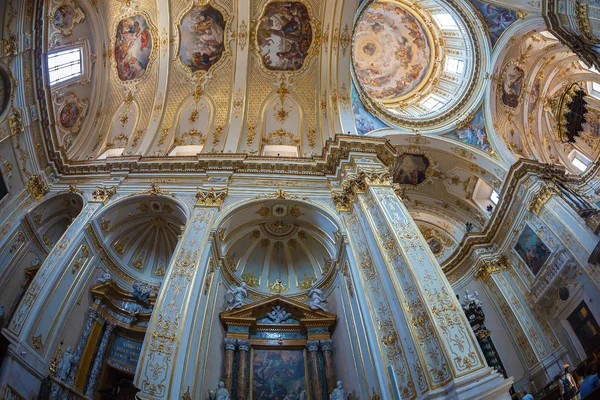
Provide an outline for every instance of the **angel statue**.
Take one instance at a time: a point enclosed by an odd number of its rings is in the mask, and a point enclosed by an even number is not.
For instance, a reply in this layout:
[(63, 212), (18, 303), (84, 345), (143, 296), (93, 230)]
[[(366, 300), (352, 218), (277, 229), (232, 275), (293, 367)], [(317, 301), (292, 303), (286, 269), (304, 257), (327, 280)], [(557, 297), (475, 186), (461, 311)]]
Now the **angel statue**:
[(73, 361), (74, 356), (71, 351), (71, 347), (67, 347), (60, 360), (58, 363), (56, 370), (56, 377), (63, 382), (67, 382), (73, 366)]
[(315, 284), (313, 283), (309, 292), (308, 297), (310, 301), (310, 308), (313, 310), (317, 310), (319, 309), (323, 311), (327, 312), (327, 309), (320, 303), (326, 303), (327, 301), (323, 296), (323, 291), (317, 288)]
[(231, 296), (226, 302), (230, 305), (226, 309), (226, 311), (233, 310), (233, 309), (242, 308), (244, 300), (248, 297), (247, 286), (245, 282), (242, 282), (241, 286), (232, 286), (232, 288), (227, 291), (227, 294)]
[(349, 398), (349, 393), (344, 392), (342, 381), (337, 381), (337, 386), (330, 395), (330, 400), (348, 400)]
[(215, 390), (209, 390), (209, 397), (208, 395), (209, 400), (230, 400), (230, 396), (228, 391), (225, 387), (224, 383), (221, 380), (218, 384), (218, 388)]

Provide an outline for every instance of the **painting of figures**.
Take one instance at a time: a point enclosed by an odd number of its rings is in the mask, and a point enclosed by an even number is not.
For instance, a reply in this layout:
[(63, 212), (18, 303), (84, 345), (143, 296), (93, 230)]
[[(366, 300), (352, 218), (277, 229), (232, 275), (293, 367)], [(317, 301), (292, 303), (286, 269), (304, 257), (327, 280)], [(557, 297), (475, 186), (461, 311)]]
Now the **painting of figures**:
[(303, 350), (277, 350), (253, 349), (252, 366), (252, 370), (251, 385), (252, 399), (259, 400), (307, 400), (307, 383), (305, 359)]
[(368, 95), (375, 99), (393, 99), (406, 95), (418, 87), (425, 78), (430, 70), (432, 53), (426, 32), (422, 24), (413, 14), (396, 4), (384, 2), (374, 2), (360, 18), (355, 29), (353, 49), (353, 64), (357, 78)]
[(61, 29), (67, 30), (72, 28), (74, 24), (75, 12), (73, 8), (67, 5), (62, 5), (58, 7), (54, 13), (52, 20), (53, 23), (56, 28)]
[(121, 81), (127, 81), (139, 79), (143, 77), (149, 64), (153, 45), (153, 39), (146, 20), (144, 16), (137, 15), (121, 20), (118, 25), (116, 35), (116, 39), (114, 52), (118, 75)]
[(503, 32), (513, 23), (518, 20), (517, 12), (510, 10), (487, 3), (481, 2), (477, 0), (470, 0), (473, 4), (481, 13), (487, 22), (492, 46), (497, 42)]
[(353, 83), (352, 86), (352, 106), (354, 115), (354, 119), (357, 132), (360, 135), (364, 135), (368, 133), (377, 129), (386, 128), (387, 126), (382, 122), (366, 110), (362, 103), (360, 99), (357, 91)]
[(61, 110), (59, 118), (61, 126), (66, 129), (69, 130), (75, 126), (79, 118), (81, 113), (80, 109), (75, 102), (67, 102)]
[(512, 108), (516, 108), (518, 105), (523, 86), (524, 71), (519, 66), (514, 63), (510, 63), (505, 68), (502, 77), (502, 100), (504, 104)]
[(528, 104), (528, 114), (529, 114), (534, 110), (539, 98), (540, 86), (540, 78), (536, 78), (533, 85), (532, 86), (529, 93)]
[(582, 125), (583, 131), (585, 134), (593, 138), (598, 138), (600, 135), (600, 116), (595, 110), (591, 110), (586, 116), (585, 123)]
[(517, 252), (525, 262), (533, 274), (536, 276), (548, 258), (551, 252), (529, 225), (525, 225), (525, 227), (515, 246)]
[(180, 28), (181, 40), (179, 51), (179, 55), (181, 60), (193, 73), (199, 71), (207, 71), (220, 60), (225, 49), (224, 44), (225, 21), (222, 13), (214, 8), (210, 5), (193, 6), (187, 14), (182, 19)]
[(259, 21), (256, 36), (258, 46), (263, 64), (267, 69), (275, 71), (295, 71), (302, 68), (312, 42), (312, 28), (310, 24), (310, 18), (306, 6), (298, 2), (273, 2), (268, 5)]
[(471, 121), (464, 127), (451, 132), (445, 135), (445, 136), (453, 138), (465, 143), (475, 146), (487, 152), (491, 152), (493, 150), (491, 144), (489, 143), (485, 126), (483, 113), (483, 109), (481, 107)]
[(405, 153), (400, 155), (396, 160), (393, 172), (393, 182), (406, 185), (417, 185), (423, 182), (426, 178), (426, 172), (431, 162), (423, 155), (418, 155)]

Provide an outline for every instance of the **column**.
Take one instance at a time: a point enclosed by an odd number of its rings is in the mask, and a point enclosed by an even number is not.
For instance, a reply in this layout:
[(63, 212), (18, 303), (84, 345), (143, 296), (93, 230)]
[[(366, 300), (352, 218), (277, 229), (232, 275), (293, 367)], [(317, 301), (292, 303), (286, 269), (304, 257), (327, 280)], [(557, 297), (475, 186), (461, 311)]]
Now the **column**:
[[(348, 227), (355, 267), (362, 270), (363, 287), (370, 293), (367, 300), (373, 313), (375, 332), (388, 377), (393, 373), (398, 389), (392, 386), (386, 398), (423, 397), (434, 396), (443, 391), (448, 398), (469, 399), (479, 398), (484, 392), (489, 398), (509, 399), (508, 390), (512, 382), (508, 381), (488, 367), (472, 330), (441, 268), (407, 209), (395, 193), (388, 169), (361, 169), (360, 160), (354, 160), (358, 170), (348, 172), (332, 196), (338, 210), (343, 213), (350, 212), (350, 216), (342, 215)], [(372, 303), (370, 297), (383, 299)]]
[(89, 316), (77, 346), (74, 356), (74, 362), (68, 384), (75, 387), (83, 392), (85, 383), (92, 361), (93, 356), (105, 322), (105, 318), (101, 314), (93, 305), (89, 310)]
[(104, 358), (108, 345), (111, 335), (115, 327), (115, 324), (111, 322), (107, 322), (99, 347), (96, 354), (88, 382), (85, 394), (89, 397), (94, 398), (98, 383), (98, 380), (103, 366)]
[(233, 386), (233, 375), (234, 359), (237, 341), (236, 339), (226, 338), (224, 340), (225, 354), (223, 376), (223, 380), (225, 387), (231, 395)]
[(250, 349), (250, 340), (238, 340), (238, 364), (237, 387), (237, 400), (247, 400), (248, 382), (248, 353)]
[(318, 340), (308, 340), (307, 343), (307, 349), (309, 353), (309, 358), (310, 372), (312, 392), (312, 400), (323, 400), (322, 389), (321, 376), (320, 372), (318, 356), (319, 342)]
[(336, 378), (333, 363), (332, 352), (333, 342), (330, 338), (330, 340), (320, 340), (320, 346), (323, 358), (324, 367), (325, 371), (326, 382), (327, 394), (330, 395), (336, 387)]

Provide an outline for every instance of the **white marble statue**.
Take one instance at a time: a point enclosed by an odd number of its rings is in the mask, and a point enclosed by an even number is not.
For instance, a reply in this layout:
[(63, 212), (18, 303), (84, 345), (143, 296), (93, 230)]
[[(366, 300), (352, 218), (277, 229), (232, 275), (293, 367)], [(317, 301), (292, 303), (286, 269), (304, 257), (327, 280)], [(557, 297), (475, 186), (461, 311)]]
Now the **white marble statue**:
[(218, 384), (218, 387), (215, 394), (215, 400), (230, 400), (230, 396), (228, 391), (225, 387), (225, 385), (221, 380)]
[(56, 377), (60, 380), (64, 382), (68, 380), (73, 364), (73, 360), (74, 356), (71, 351), (71, 347), (67, 347), (60, 360), (56, 368)]
[(230, 297), (226, 302), (230, 305), (226, 309), (227, 311), (243, 307), (244, 300), (248, 297), (247, 286), (245, 282), (242, 282), (241, 286), (231, 286), (233, 287), (226, 292)]
[(330, 400), (348, 400), (349, 398), (349, 394), (344, 392), (342, 381), (337, 381), (337, 386), (330, 395)]
[(319, 309), (323, 311), (327, 312), (327, 309), (320, 303), (326, 303), (327, 301), (323, 296), (323, 291), (317, 288), (315, 284), (313, 283), (309, 292), (308, 297), (310, 301), (310, 308), (313, 310), (317, 310)]
[(273, 308), (271, 312), (267, 313), (267, 317), (277, 324), (281, 323), (288, 319), (291, 315), (291, 313), (287, 312), (285, 309), (278, 305), (279, 306), (273, 307)]
[(106, 272), (96, 279), (95, 284), (105, 283), (111, 280), (111, 274), (107, 272)]
[(465, 296), (462, 305), (464, 308), (468, 308), (468, 306), (473, 302), (477, 305), (475, 306), (480, 306), (483, 304), (482, 303), (478, 298), (479, 295), (477, 291), (476, 292), (475, 290), (473, 294), (470, 294), (468, 290), (465, 290)]

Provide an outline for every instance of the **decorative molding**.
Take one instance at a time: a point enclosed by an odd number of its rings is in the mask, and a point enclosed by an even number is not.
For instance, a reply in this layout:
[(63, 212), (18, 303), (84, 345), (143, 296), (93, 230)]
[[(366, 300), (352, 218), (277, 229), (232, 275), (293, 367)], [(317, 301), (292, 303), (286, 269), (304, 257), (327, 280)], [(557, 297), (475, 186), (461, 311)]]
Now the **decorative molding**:
[(197, 198), (195, 205), (198, 206), (216, 207), (221, 208), (228, 194), (228, 188), (214, 190), (216, 189), (212, 188), (208, 190), (200, 188), (199, 187), (195, 197)]
[(544, 205), (554, 194), (558, 194), (559, 192), (558, 188), (552, 182), (548, 182), (543, 184), (533, 197), (528, 206), (528, 210), (534, 214), (538, 215)]
[(32, 197), (37, 201), (41, 200), (48, 192), (50, 188), (46, 184), (39, 173), (35, 175), (30, 175), (27, 183), (27, 187)]
[(108, 188), (100, 186), (96, 186), (98, 187), (92, 192), (92, 196), (90, 202), (94, 202), (106, 204), (107, 201), (115, 194), (117, 190), (117, 186), (110, 187)]
[(483, 260), (483, 264), (475, 271), (475, 279), (487, 280), (491, 274), (504, 270), (508, 269), (509, 263), (508, 259), (504, 254), (499, 256), (491, 259)]

